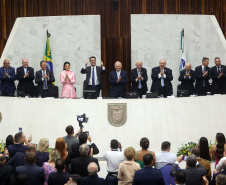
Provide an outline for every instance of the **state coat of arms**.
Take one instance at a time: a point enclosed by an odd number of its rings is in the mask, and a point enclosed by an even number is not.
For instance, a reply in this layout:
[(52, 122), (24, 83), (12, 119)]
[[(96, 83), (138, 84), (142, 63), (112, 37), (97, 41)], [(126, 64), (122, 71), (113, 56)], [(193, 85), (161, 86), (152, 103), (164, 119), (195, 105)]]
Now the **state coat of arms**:
[(110, 124), (116, 127), (118, 127), (124, 125), (127, 119), (127, 104), (125, 103), (109, 103), (108, 106), (108, 120)]

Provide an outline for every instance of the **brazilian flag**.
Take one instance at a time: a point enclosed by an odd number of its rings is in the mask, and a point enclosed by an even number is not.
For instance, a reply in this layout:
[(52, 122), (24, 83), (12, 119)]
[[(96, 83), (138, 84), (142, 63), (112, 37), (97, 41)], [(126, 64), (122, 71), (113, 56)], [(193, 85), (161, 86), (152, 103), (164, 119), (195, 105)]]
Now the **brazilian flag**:
[[(51, 52), (49, 40), (50, 35), (51, 36), (50, 32), (49, 34), (47, 29), (47, 38), (45, 52), (44, 61), (48, 62), (47, 63), (47, 69), (51, 70), (53, 73), (53, 64)], [(55, 84), (55, 82), (51, 82), (53, 83), (54, 86)]]

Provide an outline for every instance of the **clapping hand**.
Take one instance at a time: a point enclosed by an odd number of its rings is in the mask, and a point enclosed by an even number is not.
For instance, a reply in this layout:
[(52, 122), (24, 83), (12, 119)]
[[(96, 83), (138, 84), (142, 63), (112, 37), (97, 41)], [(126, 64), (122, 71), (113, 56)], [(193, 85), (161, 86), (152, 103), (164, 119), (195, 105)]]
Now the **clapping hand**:
[(117, 81), (118, 84), (121, 80), (121, 76), (120, 76)]
[(223, 76), (223, 72), (222, 71), (219, 75), (219, 79), (220, 78)]
[(29, 76), (29, 72), (27, 72), (24, 77), (25, 78)]
[(88, 64), (88, 61), (86, 61), (85, 66), (86, 68)]
[(191, 74), (187, 73), (186, 72), (185, 77), (189, 77), (190, 75)]
[(204, 78), (207, 74), (208, 76), (208, 71), (206, 71), (203, 75)]
[(103, 63), (101, 59), (101, 66), (102, 68), (104, 64)]
[(162, 77), (164, 75), (164, 73), (161, 69), (160, 75), (161, 74)]
[(9, 79), (9, 74), (5, 71), (4, 77), (8, 77)]

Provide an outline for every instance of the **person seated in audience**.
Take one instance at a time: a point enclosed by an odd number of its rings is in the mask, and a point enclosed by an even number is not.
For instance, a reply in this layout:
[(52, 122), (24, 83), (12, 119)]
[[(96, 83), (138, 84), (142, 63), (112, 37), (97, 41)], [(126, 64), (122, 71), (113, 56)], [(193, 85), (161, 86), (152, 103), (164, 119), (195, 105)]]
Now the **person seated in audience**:
[(57, 170), (57, 172), (51, 173), (49, 174), (48, 185), (63, 185), (67, 183), (70, 177), (70, 174), (66, 172), (63, 171), (65, 171), (65, 167), (66, 167), (64, 159), (60, 158), (56, 160), (55, 165), (55, 166)]
[(124, 154), (126, 158), (126, 161), (122, 162), (119, 166), (118, 175), (118, 180), (121, 181), (122, 181), (122, 185), (132, 185), (133, 178), (136, 171), (139, 170), (140, 170), (140, 165), (133, 160), (136, 153), (135, 154), (135, 149), (133, 147), (129, 147), (125, 149)]
[(176, 185), (185, 185), (186, 179), (187, 178), (186, 173), (185, 173), (181, 170), (177, 170), (174, 178), (175, 182)]
[(97, 173), (98, 171), (98, 167), (96, 163), (95, 162), (91, 162), (88, 166), (87, 168), (89, 173), (89, 176), (85, 177), (82, 178), (82, 185), (105, 185), (105, 180), (102, 178), (98, 177)]
[[(221, 174), (226, 175), (226, 161), (223, 161), (222, 166), (222, 171), (219, 172), (214, 174), (212, 179), (209, 184), (212, 185), (216, 185), (216, 176), (217, 178), (219, 174)], [(215, 172), (217, 172), (216, 170)]]
[[(18, 152), (25, 152), (27, 146), (26, 147), (25, 145), (29, 144), (27, 143), (30, 142), (31, 142), (31, 135), (28, 139), (28, 141), (27, 140), (25, 136), (22, 132), (17, 132), (19, 133), (15, 134), (14, 138), (15, 142), (14, 145), (9, 145), (8, 148), (9, 153), (10, 157), (12, 157)], [(24, 146), (24, 142), (25, 144)]]
[(49, 174), (52, 173), (56, 172), (55, 163), (57, 159), (61, 158), (61, 156), (58, 150), (56, 149), (52, 149), (49, 153), (49, 160), (48, 162), (44, 162), (42, 168), (44, 172), (45, 177), (45, 181), (44, 185), (48, 185), (48, 182)]
[(90, 142), (89, 148), (90, 146), (90, 151), (89, 156), (92, 157), (94, 155), (99, 153), (99, 150), (95, 144), (93, 143), (90, 134), (88, 137), (86, 133), (87, 132), (81, 132), (79, 135), (79, 143), (76, 143), (72, 144), (71, 149), (72, 147), (72, 151), (69, 155), (69, 159), (72, 160), (73, 158), (77, 158), (81, 156), (79, 149), (79, 148), (82, 144), (86, 144), (88, 139), (89, 143)]
[(55, 145), (55, 149), (57, 149), (61, 155), (61, 158), (65, 161), (68, 155), (67, 148), (67, 146), (63, 138), (57, 138), (56, 141)]
[(156, 157), (155, 158), (155, 154), (153, 151), (149, 151), (148, 149), (149, 147), (149, 142), (148, 138), (145, 137), (140, 140), (140, 145), (142, 149), (139, 151), (137, 151), (137, 155), (136, 153), (134, 160), (135, 159), (136, 162), (140, 164), (141, 169), (144, 168), (143, 156), (147, 153), (149, 153), (153, 155), (153, 165), (155, 165)]
[(211, 153), (212, 151), (212, 158), (213, 160), (216, 159), (215, 167), (215, 169), (218, 163), (221, 158), (226, 156), (226, 150), (225, 137), (223, 133), (217, 133), (216, 135), (216, 139), (217, 145), (213, 145), (212, 149)]
[(14, 185), (15, 178), (14, 177), (13, 168), (11, 166), (5, 165), (6, 159), (4, 155), (2, 154), (0, 154), (0, 185)]
[(19, 173), (21, 174), (18, 174), (15, 181), (15, 185), (30, 185), (28, 177), (28, 175), (23, 173)]
[[(108, 185), (117, 185), (118, 183), (117, 175), (118, 173), (119, 164), (123, 162), (126, 159), (123, 152), (122, 153), (122, 148), (121, 143), (119, 143), (116, 139), (112, 139), (110, 145), (111, 151), (107, 151), (104, 156), (104, 157), (107, 162), (107, 170), (108, 174), (106, 178), (106, 181)], [(120, 151), (117, 150), (120, 149)]]
[(96, 163), (98, 167), (98, 171), (100, 171), (99, 162), (98, 164), (98, 159), (94, 158), (90, 158), (88, 155), (90, 150), (89, 146), (86, 144), (82, 144), (79, 149), (81, 156), (82, 157), (74, 158), (71, 162), (71, 169), (70, 173), (73, 174), (78, 174), (82, 177), (88, 176), (89, 173), (88, 172), (87, 168), (90, 162), (94, 162)]
[(25, 159), (27, 151), (28, 152), (34, 152), (32, 153), (36, 154), (36, 145), (32, 144), (30, 144), (26, 147), (26, 151), (25, 151), (26, 153), (22, 152), (17, 152), (7, 163), (7, 165), (14, 167), (13, 168), (14, 173), (16, 171), (16, 167), (20, 166), (24, 166), (25, 164)]
[(206, 137), (201, 137), (199, 141), (198, 147), (200, 150), (200, 157), (208, 161), (212, 160), (210, 159), (211, 149), (210, 151), (208, 141)]
[(25, 159), (26, 165), (24, 166), (20, 166), (16, 168), (16, 174), (23, 173), (27, 174), (29, 181), (31, 185), (39, 185), (43, 184), (45, 180), (43, 171), (41, 167), (35, 165), (35, 161), (36, 157), (35, 153), (31, 152), (27, 152), (26, 155)]
[(191, 154), (194, 154), (196, 156), (196, 160), (206, 169), (206, 176), (209, 181), (211, 180), (211, 167), (210, 162), (200, 157), (200, 152), (199, 148), (194, 148), (191, 150)]
[(63, 137), (64, 140), (67, 145), (67, 150), (69, 154), (71, 151), (71, 145), (74, 143), (79, 143), (79, 140), (77, 138), (82, 130), (80, 128), (79, 130), (74, 136), (74, 129), (72, 125), (68, 125), (65, 130), (67, 132), (67, 136)]
[(165, 185), (165, 184), (161, 171), (152, 167), (153, 165), (153, 156), (149, 153), (148, 153), (144, 155), (143, 160), (145, 165), (144, 169), (137, 171), (136, 172), (133, 179), (132, 185)]
[(40, 141), (38, 147), (38, 151), (36, 153), (36, 165), (42, 167), (44, 162), (47, 162), (49, 159), (49, 154), (48, 150), (49, 146), (49, 140), (47, 138), (44, 138), (40, 139)]
[(170, 147), (171, 143), (167, 141), (164, 141), (161, 146), (161, 152), (156, 153), (155, 156), (156, 157), (155, 168), (159, 169), (169, 163), (173, 164), (176, 161), (177, 157), (175, 154), (171, 153), (170, 152)]
[(71, 183), (75, 183), (77, 185), (81, 185), (82, 183), (82, 179), (80, 175), (76, 174), (71, 174), (69, 180), (67, 184)]
[[(165, 184), (166, 185), (175, 185), (174, 177), (171, 176), (170, 173), (173, 166), (173, 162), (172, 164), (170, 163), (169, 163), (164, 166), (160, 168), (160, 170), (162, 174)], [(181, 169), (179, 167), (178, 166), (177, 170)]]
[[(207, 175), (206, 174), (206, 171), (204, 167), (200, 164), (197, 165), (196, 155), (190, 154), (187, 158), (186, 163), (187, 167), (186, 169), (182, 169), (183, 172), (186, 173), (187, 176), (186, 185), (200, 185), (202, 184), (203, 176)], [(182, 161), (183, 155), (182, 155), (178, 157), (170, 173), (171, 176), (175, 177), (177, 170), (177, 168), (180, 162)]]
[(216, 185), (226, 185), (226, 175), (220, 174), (216, 177)]

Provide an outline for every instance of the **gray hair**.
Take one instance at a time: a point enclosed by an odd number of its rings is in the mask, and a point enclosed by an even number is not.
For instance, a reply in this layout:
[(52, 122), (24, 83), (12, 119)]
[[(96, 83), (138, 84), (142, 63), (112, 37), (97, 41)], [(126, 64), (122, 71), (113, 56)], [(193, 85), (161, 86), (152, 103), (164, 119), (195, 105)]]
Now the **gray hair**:
[(82, 144), (79, 148), (80, 154), (83, 155), (88, 155), (89, 151), (89, 147), (88, 144)]
[(95, 162), (91, 162), (88, 166), (87, 169), (89, 173), (89, 176), (93, 176), (97, 175), (98, 167), (96, 163)]
[(194, 154), (190, 154), (187, 159), (187, 165), (190, 167), (195, 167), (196, 165), (196, 161), (197, 163), (196, 158), (196, 156)]

